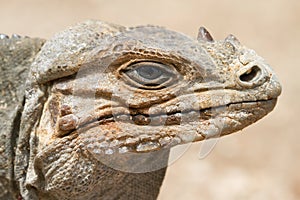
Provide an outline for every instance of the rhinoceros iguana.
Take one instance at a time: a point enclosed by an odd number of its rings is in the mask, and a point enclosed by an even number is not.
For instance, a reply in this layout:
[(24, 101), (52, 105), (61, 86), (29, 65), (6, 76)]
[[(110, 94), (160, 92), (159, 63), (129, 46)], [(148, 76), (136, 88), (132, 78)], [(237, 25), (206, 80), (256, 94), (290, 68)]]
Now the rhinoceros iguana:
[(161, 27), (151, 26), (126, 27), (91, 20), (76, 25), (57, 34), (50, 40), (37, 39), (25, 37), (0, 35), (1, 96), (0, 109), (1, 128), (0, 133), (0, 199), (79, 199), (156, 199), (166, 171), (170, 147), (177, 145), (222, 136), (238, 131), (260, 119), (273, 109), (280, 94), (281, 87), (274, 73), (264, 60), (253, 51), (243, 46), (233, 35), (229, 35), (225, 40), (215, 41), (205, 28), (200, 28), (197, 40)]

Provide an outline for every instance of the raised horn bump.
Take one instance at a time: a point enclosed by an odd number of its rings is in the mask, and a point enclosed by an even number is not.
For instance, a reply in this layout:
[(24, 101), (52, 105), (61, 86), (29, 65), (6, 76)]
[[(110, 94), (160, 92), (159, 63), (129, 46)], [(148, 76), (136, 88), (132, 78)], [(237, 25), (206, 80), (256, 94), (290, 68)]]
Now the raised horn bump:
[(213, 38), (206, 28), (202, 27), (200, 27), (198, 33), (197, 40), (200, 41), (213, 42), (214, 40)]
[(20, 35), (16, 34), (12, 34), (12, 36), (11, 37), (16, 39), (20, 39), (22, 37)]
[(1, 34), (0, 32), (0, 39), (9, 39), (9, 36), (5, 34)]
[(234, 35), (230, 34), (225, 38), (225, 41), (229, 42), (236, 45), (240, 45), (240, 42)]

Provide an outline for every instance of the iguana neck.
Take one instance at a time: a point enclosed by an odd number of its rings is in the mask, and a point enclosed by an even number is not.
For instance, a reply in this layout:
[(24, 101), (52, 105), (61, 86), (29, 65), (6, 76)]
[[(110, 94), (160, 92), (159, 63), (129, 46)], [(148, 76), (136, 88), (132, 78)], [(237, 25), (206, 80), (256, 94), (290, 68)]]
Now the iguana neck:
[(24, 102), (25, 84), (30, 65), (39, 51), (45, 40), (40, 39), (22, 38), (15, 35), (11, 38), (5, 37), (3, 34), (0, 38), (0, 92), (1, 96), (0, 107), (0, 121), (2, 122), (0, 126), (0, 199), (12, 199), (18, 191), (14, 179), (14, 149), (15, 149), (19, 133), (19, 126)]

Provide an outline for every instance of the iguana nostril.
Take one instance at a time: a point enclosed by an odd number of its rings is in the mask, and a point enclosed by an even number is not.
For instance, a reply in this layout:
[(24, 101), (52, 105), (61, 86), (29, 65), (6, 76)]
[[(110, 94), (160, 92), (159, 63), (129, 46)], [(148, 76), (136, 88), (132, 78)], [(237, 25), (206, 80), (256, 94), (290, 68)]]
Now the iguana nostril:
[(245, 82), (251, 82), (256, 79), (257, 79), (261, 76), (262, 72), (260, 68), (257, 66), (255, 65), (250, 68), (244, 73), (239, 76), (240, 81)]

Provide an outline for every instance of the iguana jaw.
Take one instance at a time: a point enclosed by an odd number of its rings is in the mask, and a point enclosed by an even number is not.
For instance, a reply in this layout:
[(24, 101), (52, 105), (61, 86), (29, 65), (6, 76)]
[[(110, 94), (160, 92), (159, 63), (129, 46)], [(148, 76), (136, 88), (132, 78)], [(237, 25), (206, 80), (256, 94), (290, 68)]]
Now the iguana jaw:
[[(96, 154), (107, 154), (131, 152), (146, 152), (155, 151), (164, 148), (169, 148), (175, 145), (198, 141), (214, 137), (218, 137), (238, 131), (260, 119), (272, 110), (276, 103), (277, 99), (270, 99), (272, 100), (260, 101), (231, 103), (227, 105), (203, 109), (199, 111), (193, 111), (181, 113), (174, 113), (167, 116), (163, 115), (149, 116), (147, 119), (150, 123), (141, 125), (141, 121), (127, 115), (118, 115), (99, 118), (99, 121), (91, 121), (72, 133), (79, 133), (79, 138), (85, 142), (87, 149)], [(161, 124), (151, 123), (151, 118), (158, 123), (157, 117), (161, 117)], [(135, 130), (134, 134), (127, 130)]]

